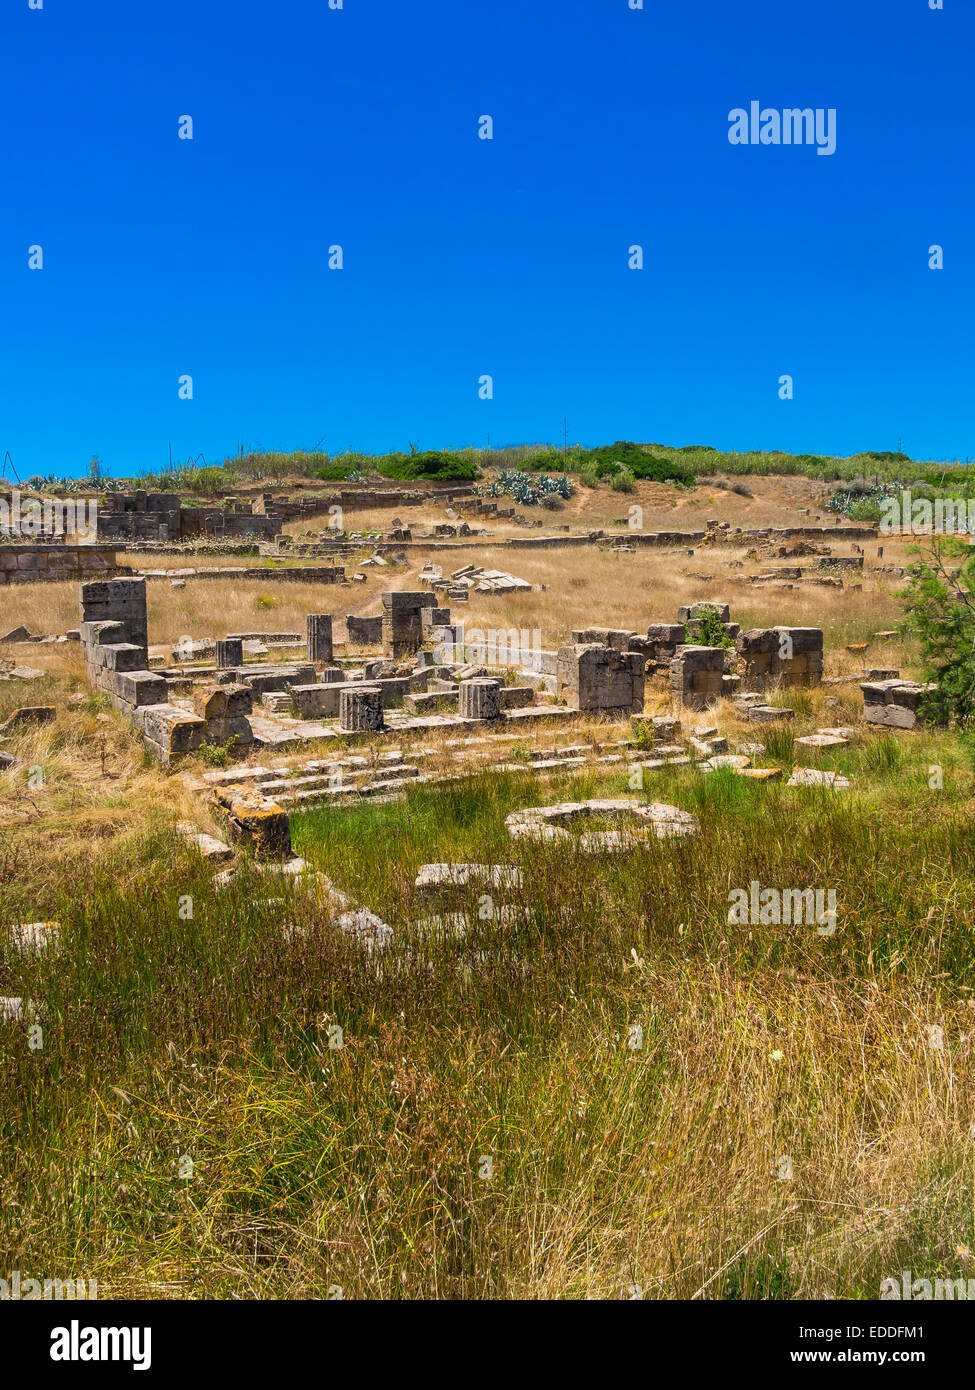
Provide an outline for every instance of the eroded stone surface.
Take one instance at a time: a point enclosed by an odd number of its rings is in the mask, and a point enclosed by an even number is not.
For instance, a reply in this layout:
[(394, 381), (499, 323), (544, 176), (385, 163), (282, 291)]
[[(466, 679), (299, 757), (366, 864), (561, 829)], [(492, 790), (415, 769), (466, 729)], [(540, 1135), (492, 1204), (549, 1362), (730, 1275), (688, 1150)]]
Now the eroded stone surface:
[(521, 870), (517, 866), (503, 865), (487, 865), (472, 863), (432, 863), (421, 866), (414, 884), (420, 890), (431, 890), (442, 887), (465, 887), (472, 883), (486, 883), (496, 888), (519, 888), (522, 882)]
[(786, 786), (793, 787), (828, 786), (838, 790), (847, 789), (851, 784), (847, 778), (833, 771), (828, 770), (805, 768), (795, 768)]
[[(651, 837), (666, 838), (692, 835), (698, 833), (699, 825), (696, 817), (676, 807), (662, 803), (645, 804), (627, 799), (592, 799), (587, 801), (562, 803), (547, 807), (532, 807), (511, 813), (506, 819), (506, 828), (512, 837), (565, 842), (575, 840), (584, 852), (614, 851)], [(587, 832), (575, 837), (566, 827), (571, 821), (590, 815), (620, 820), (621, 830)]]

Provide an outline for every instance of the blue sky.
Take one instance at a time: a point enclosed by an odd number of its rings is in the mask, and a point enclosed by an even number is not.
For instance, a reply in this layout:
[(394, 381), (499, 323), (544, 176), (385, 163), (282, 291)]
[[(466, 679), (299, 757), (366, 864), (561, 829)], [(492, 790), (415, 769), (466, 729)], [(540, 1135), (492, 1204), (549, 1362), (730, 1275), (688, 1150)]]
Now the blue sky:
[[(899, 446), (920, 459), (973, 456), (973, 114), (969, 95), (975, 12), (971, 0), (849, 0), (750, 0), (746, 3), (604, 0), (344, 0), (340, 11), (321, 0), (161, 2), (6, 0), (0, 18), (3, 213), (0, 217), (0, 457), (9, 448), (20, 475), (81, 473), (93, 452), (118, 476), (201, 455), (210, 463), (243, 448), (387, 450), (559, 440), (598, 444), (621, 439), (841, 454)], [(728, 113), (755, 100), (765, 108), (836, 108), (837, 148), (731, 145)], [(494, 140), (477, 139), (479, 116), (494, 118)], [(930, 245), (944, 246), (944, 270), (928, 269)], [(344, 268), (328, 269), (328, 246), (343, 246)], [(629, 270), (627, 250), (642, 245), (644, 270)], [(180, 116), (193, 116), (194, 140), (178, 139)], [(43, 246), (43, 270), (27, 268), (31, 245)], [(779, 399), (781, 375), (794, 377), (794, 400)], [(494, 399), (477, 398), (481, 375), (493, 377)], [(182, 375), (193, 376), (193, 400), (177, 398)]]

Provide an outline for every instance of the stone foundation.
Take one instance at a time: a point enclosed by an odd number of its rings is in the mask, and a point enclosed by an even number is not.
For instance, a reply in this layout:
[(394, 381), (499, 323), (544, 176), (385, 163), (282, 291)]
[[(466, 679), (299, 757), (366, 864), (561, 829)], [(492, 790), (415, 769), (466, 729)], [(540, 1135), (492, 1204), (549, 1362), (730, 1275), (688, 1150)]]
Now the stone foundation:
[(557, 694), (572, 707), (583, 711), (615, 714), (642, 713), (644, 700), (644, 659), (639, 653), (622, 653), (614, 647), (574, 644), (559, 648), (557, 663)]
[(49, 545), (0, 545), (0, 585), (81, 580), (97, 576), (106, 577), (117, 573), (119, 569), (114, 548), (100, 546), (47, 544)]
[(715, 703), (724, 693), (723, 681), (726, 655), (724, 648), (689, 645), (679, 645), (669, 668), (669, 679), (671, 695), (675, 700), (692, 709), (704, 709), (708, 704)]
[(741, 632), (735, 642), (735, 653), (739, 672), (746, 687), (761, 689), (774, 684), (789, 687), (818, 685), (822, 681), (824, 637), (822, 629), (780, 627), (768, 629), (754, 629)]

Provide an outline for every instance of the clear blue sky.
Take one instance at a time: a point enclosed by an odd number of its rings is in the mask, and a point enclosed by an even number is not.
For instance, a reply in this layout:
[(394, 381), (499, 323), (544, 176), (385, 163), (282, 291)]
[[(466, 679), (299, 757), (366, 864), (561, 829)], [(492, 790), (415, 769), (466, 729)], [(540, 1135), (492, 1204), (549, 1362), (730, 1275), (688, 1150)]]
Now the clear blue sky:
[[(641, 12), (621, 0), (345, 0), (341, 11), (320, 0), (84, 0), (5, 1), (0, 19), (2, 138), (0, 455), (9, 448), (20, 474), (79, 474), (96, 451), (114, 475), (129, 474), (199, 454), (213, 463), (238, 447), (380, 450), (560, 440), (596, 444), (621, 439), (844, 454), (899, 446), (921, 459), (973, 456), (975, 195), (971, 69), (975, 40), (974, 0), (946, 0), (938, 13), (924, 0), (646, 0)], [(755, 100), (765, 107), (836, 108), (837, 150), (729, 144), (729, 111)], [(928, 246), (944, 245), (945, 270), (928, 269)], [(643, 245), (645, 269), (628, 270), (627, 248)], [(477, 139), (477, 118), (492, 115), (495, 140)], [(43, 245), (44, 270), (28, 270), (28, 246)], [(494, 377), (494, 400), (477, 399), (480, 375)], [(329, 245), (344, 247), (344, 269), (328, 270)], [(194, 400), (178, 400), (180, 375), (193, 375)], [(795, 399), (778, 399), (780, 375), (793, 375)], [(194, 140), (176, 138), (181, 115), (193, 116)]]

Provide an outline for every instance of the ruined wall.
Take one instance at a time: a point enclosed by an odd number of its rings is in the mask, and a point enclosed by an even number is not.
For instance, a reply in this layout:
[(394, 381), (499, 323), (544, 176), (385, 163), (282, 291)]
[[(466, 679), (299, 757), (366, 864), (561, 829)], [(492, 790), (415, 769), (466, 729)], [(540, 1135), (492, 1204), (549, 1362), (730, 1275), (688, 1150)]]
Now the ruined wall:
[(759, 689), (774, 684), (790, 687), (819, 685), (822, 681), (824, 636), (822, 629), (779, 627), (767, 629), (752, 629), (740, 633), (736, 639), (735, 652), (739, 671), (746, 686)]
[(48, 544), (30, 545), (0, 545), (0, 585), (77, 580), (96, 575), (110, 575), (118, 571), (115, 549), (102, 546)]
[(81, 623), (80, 628), (87, 674), (91, 685), (108, 696), (115, 708), (141, 730), (150, 753), (166, 765), (182, 754), (196, 751), (204, 743), (223, 743), (232, 735), (240, 746), (254, 741), (247, 717), (252, 707), (251, 689), (237, 684), (195, 692), (197, 714), (169, 704), (169, 687), (165, 676), (148, 668), (146, 587), (144, 579), (125, 578), (83, 583), (80, 588)]
[(583, 711), (605, 713), (642, 713), (645, 693), (644, 658), (638, 653), (623, 653), (612, 646), (571, 644), (559, 648), (557, 660), (557, 693), (571, 707)]

